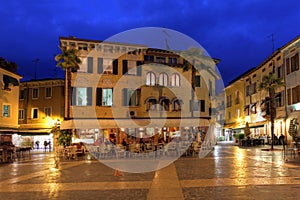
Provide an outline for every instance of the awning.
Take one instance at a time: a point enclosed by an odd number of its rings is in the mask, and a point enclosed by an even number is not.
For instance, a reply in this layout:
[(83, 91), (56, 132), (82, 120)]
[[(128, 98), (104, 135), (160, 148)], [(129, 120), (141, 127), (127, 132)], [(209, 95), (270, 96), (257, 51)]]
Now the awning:
[(156, 119), (80, 119), (66, 120), (62, 121), (60, 128), (63, 129), (81, 129), (98, 128), (102, 129), (107, 128), (128, 128), (149, 127), (188, 127), (207, 126), (207, 128), (210, 124), (208, 119), (199, 119), (195, 118), (181, 119), (168, 119), (158, 118)]
[(263, 122), (260, 122), (249, 124), (250, 129), (251, 128), (255, 128), (264, 127), (264, 125), (268, 122), (265, 121), (261, 121)]
[(51, 128), (47, 128), (45, 129), (19, 129), (16, 133), (20, 134), (21, 135), (41, 135), (50, 134), (52, 129)]

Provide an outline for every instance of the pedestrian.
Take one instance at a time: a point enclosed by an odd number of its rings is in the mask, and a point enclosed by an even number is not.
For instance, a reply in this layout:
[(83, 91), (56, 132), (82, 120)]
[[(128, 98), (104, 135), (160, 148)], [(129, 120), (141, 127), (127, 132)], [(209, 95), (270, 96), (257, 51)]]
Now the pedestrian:
[(39, 149), (39, 143), (40, 143), (38, 139), (35, 143), (36, 144), (36, 148)]
[(279, 138), (279, 144), (281, 145), (285, 145), (285, 137), (282, 133)]
[(44, 148), (46, 152), (47, 144), (48, 144), (46, 140), (44, 142)]
[(49, 149), (49, 153), (51, 150), (51, 143), (50, 138), (48, 143)]

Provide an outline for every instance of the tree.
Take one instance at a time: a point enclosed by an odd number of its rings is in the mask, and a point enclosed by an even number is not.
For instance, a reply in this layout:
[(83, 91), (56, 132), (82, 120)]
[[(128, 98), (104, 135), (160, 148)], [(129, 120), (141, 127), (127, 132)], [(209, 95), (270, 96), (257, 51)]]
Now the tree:
[(55, 56), (55, 60), (57, 61), (57, 67), (61, 67), (65, 72), (65, 86), (66, 110), (66, 114), (65, 116), (67, 119), (70, 118), (70, 104), (72, 91), (71, 90), (71, 72), (76, 72), (79, 68), (79, 64), (81, 64), (81, 60), (78, 56), (78, 50), (74, 48), (59, 47), (62, 53)]
[(272, 141), (271, 146), (271, 150), (273, 150), (274, 142), (274, 123), (276, 116), (275, 94), (276, 89), (277, 89), (284, 86), (284, 83), (282, 79), (280, 78), (276, 78), (276, 74), (274, 73), (264, 76), (262, 81), (258, 86), (258, 90), (260, 91), (264, 90), (263, 91), (269, 92), (268, 93), (270, 99), (269, 108), (270, 112), (271, 130), (271, 137)]
[[(211, 74), (214, 70), (213, 71), (212, 66), (214, 66), (215, 62), (213, 59), (205, 55), (203, 49), (195, 47), (192, 47), (180, 53), (184, 60), (182, 70), (183, 68), (183, 72), (191, 70), (191, 91), (192, 111), (191, 113), (193, 118), (193, 109), (195, 97), (195, 91), (196, 83), (195, 79), (197, 70), (199, 73), (200, 71), (201, 70), (210, 71)], [(205, 78), (207, 77), (202, 77)], [(211, 92), (213, 91), (208, 91)]]

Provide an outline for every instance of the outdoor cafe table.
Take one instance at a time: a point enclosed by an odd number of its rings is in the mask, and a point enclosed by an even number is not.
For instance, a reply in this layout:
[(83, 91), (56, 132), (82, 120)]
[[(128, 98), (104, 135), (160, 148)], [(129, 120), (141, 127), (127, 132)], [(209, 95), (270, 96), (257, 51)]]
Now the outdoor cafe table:
[(243, 146), (251, 146), (264, 145), (265, 143), (264, 144), (264, 139), (262, 138), (252, 138), (248, 139), (242, 139), (240, 145)]

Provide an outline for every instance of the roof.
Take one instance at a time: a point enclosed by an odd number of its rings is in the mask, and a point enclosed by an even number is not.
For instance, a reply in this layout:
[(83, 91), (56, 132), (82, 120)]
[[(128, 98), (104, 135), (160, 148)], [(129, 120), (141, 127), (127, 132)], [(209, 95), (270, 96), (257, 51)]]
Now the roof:
[(74, 36), (67, 37), (61, 36), (60, 35), (59, 40), (63, 40), (80, 41), (90, 42), (97, 43), (105, 43), (112, 44), (127, 45), (132, 46), (143, 47), (147, 47), (147, 45), (141, 44), (124, 43), (122, 42), (114, 42), (103, 40), (94, 40), (90, 39), (78, 38)]

